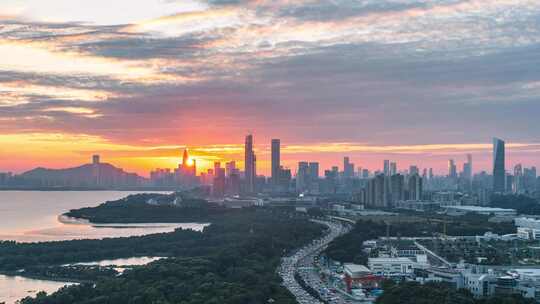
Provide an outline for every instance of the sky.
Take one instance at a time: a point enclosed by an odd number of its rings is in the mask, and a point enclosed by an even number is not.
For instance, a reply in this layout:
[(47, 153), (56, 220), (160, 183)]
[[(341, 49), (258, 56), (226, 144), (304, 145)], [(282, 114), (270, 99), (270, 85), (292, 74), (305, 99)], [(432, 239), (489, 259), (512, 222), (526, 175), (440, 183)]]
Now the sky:
[(295, 170), (297, 161), (320, 161), (323, 168), (341, 164), (345, 155), (362, 168), (381, 169), (384, 158), (396, 161), (402, 170), (413, 164), (446, 172), (448, 158), (455, 159), (460, 167), (467, 153), (473, 153), (475, 171), (491, 170), (491, 141), (494, 136), (507, 140), (508, 167), (521, 162), (526, 166), (540, 166), (540, 134), (538, 127), (540, 109), (540, 1), (534, 0), (181, 0), (1, 0), (0, 5), (0, 171), (22, 172), (38, 166), (60, 168), (88, 163), (92, 154), (100, 154), (103, 160), (146, 176), (152, 168), (175, 168), (186, 146), (203, 170), (216, 161), (237, 160), (241, 166), (244, 135), (254, 133), (259, 173), (269, 173), (270, 139), (281, 138), (284, 165)]

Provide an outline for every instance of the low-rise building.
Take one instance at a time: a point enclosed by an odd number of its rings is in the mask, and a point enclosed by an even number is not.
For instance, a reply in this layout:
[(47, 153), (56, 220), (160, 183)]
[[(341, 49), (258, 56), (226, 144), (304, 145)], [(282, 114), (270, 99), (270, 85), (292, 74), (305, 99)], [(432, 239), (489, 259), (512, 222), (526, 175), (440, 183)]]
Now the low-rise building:
[(489, 207), (471, 206), (447, 206), (443, 208), (448, 215), (457, 216), (463, 215), (469, 213), (473, 213), (483, 215), (506, 216), (516, 216), (517, 212), (513, 209), (493, 208)]
[(378, 288), (383, 278), (382, 277), (373, 275), (371, 270), (364, 265), (352, 264), (344, 264), (344, 269), (345, 278), (344, 276), (345, 283), (349, 292), (355, 287), (362, 288)]
[(397, 258), (387, 257), (389, 258), (383, 257), (385, 258), (368, 258), (368, 266), (371, 271), (376, 274), (388, 275), (391, 274), (412, 274), (414, 270), (415, 263), (412, 259), (404, 257), (395, 257)]
[(425, 201), (414, 201), (410, 200), (408, 201), (399, 201), (395, 203), (395, 208), (400, 209), (417, 211), (418, 212), (433, 212), (438, 210), (442, 207), (440, 202)]
[(520, 217), (515, 219), (514, 222), (517, 227), (517, 232), (518, 238), (526, 240), (540, 240), (540, 220), (533, 218)]

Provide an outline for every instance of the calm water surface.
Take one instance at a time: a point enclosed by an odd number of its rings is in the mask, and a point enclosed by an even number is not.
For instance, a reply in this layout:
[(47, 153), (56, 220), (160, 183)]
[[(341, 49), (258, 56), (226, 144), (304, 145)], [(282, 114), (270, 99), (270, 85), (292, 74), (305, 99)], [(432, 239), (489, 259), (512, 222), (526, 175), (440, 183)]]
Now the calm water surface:
[[(108, 191), (71, 191), (53, 192), (31, 191), (0, 191), (0, 240), (14, 240), (20, 242), (30, 242), (53, 241), (80, 239), (99, 239), (107, 237), (124, 237), (157, 233), (170, 232), (177, 228), (193, 229), (199, 231), (203, 229), (207, 224), (190, 223), (178, 224), (131, 224), (95, 225), (76, 223), (69, 224), (60, 222), (58, 216), (72, 209), (96, 206), (106, 201), (119, 199), (138, 192)], [(47, 281), (0, 275), (0, 303), (12, 304), (16, 301), (28, 296), (35, 296), (37, 292), (42, 291), (52, 293), (69, 283)], [(96, 264), (135, 265), (143, 265), (159, 258), (145, 257), (137, 258), (96, 262)]]
[(130, 194), (141, 193), (139, 192), (107, 191), (64, 191), (58, 192), (36, 191), (0, 191), (0, 240), (14, 240), (20, 242), (29, 242), (52, 241), (80, 239), (99, 239), (107, 237), (124, 237), (157, 233), (170, 232), (177, 228), (183, 228), (197, 230), (201, 230), (207, 225), (194, 223), (182, 224), (155, 224), (116, 225), (65, 224), (59, 221), (57, 216), (72, 209), (96, 206), (106, 201), (120, 199)]
[(21, 299), (29, 296), (33, 297), (40, 291), (44, 291), (49, 294), (54, 292), (66, 285), (70, 285), (71, 283), (56, 282), (30, 279), (21, 277), (13, 277), (0, 275), (0, 303), (4, 302), (7, 304), (12, 304)]

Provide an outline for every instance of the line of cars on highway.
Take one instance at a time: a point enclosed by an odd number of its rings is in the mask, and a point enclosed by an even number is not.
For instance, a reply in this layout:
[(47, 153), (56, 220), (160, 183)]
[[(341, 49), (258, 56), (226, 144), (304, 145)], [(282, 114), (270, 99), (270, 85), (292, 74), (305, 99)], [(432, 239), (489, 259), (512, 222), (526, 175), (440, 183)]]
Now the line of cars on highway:
[[(334, 290), (326, 285), (320, 278), (318, 273), (313, 268), (315, 259), (327, 246), (332, 241), (339, 236), (344, 234), (350, 231), (350, 226), (336, 222), (317, 220), (312, 221), (328, 226), (328, 230), (322, 238), (315, 240), (310, 244), (298, 250), (290, 256), (282, 258), (282, 262), (278, 271), (283, 280), (283, 284), (296, 298), (299, 304), (308, 304), (331, 303), (339, 304), (354, 303), (345, 296), (338, 293)], [(297, 273), (307, 285), (311, 287), (312, 294), (305, 290), (295, 278), (295, 273)]]

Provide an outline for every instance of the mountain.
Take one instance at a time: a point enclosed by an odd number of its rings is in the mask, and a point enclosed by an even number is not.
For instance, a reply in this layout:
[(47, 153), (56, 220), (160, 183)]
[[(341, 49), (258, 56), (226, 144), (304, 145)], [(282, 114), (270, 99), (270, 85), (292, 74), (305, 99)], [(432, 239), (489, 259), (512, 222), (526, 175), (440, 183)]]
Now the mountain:
[(96, 163), (92, 164), (86, 164), (78, 167), (62, 169), (49, 169), (40, 167), (26, 172), (16, 177), (18, 181), (27, 185), (37, 186), (74, 187), (100, 187), (137, 186), (143, 185), (146, 181), (146, 179), (134, 173), (129, 173), (108, 163)]

